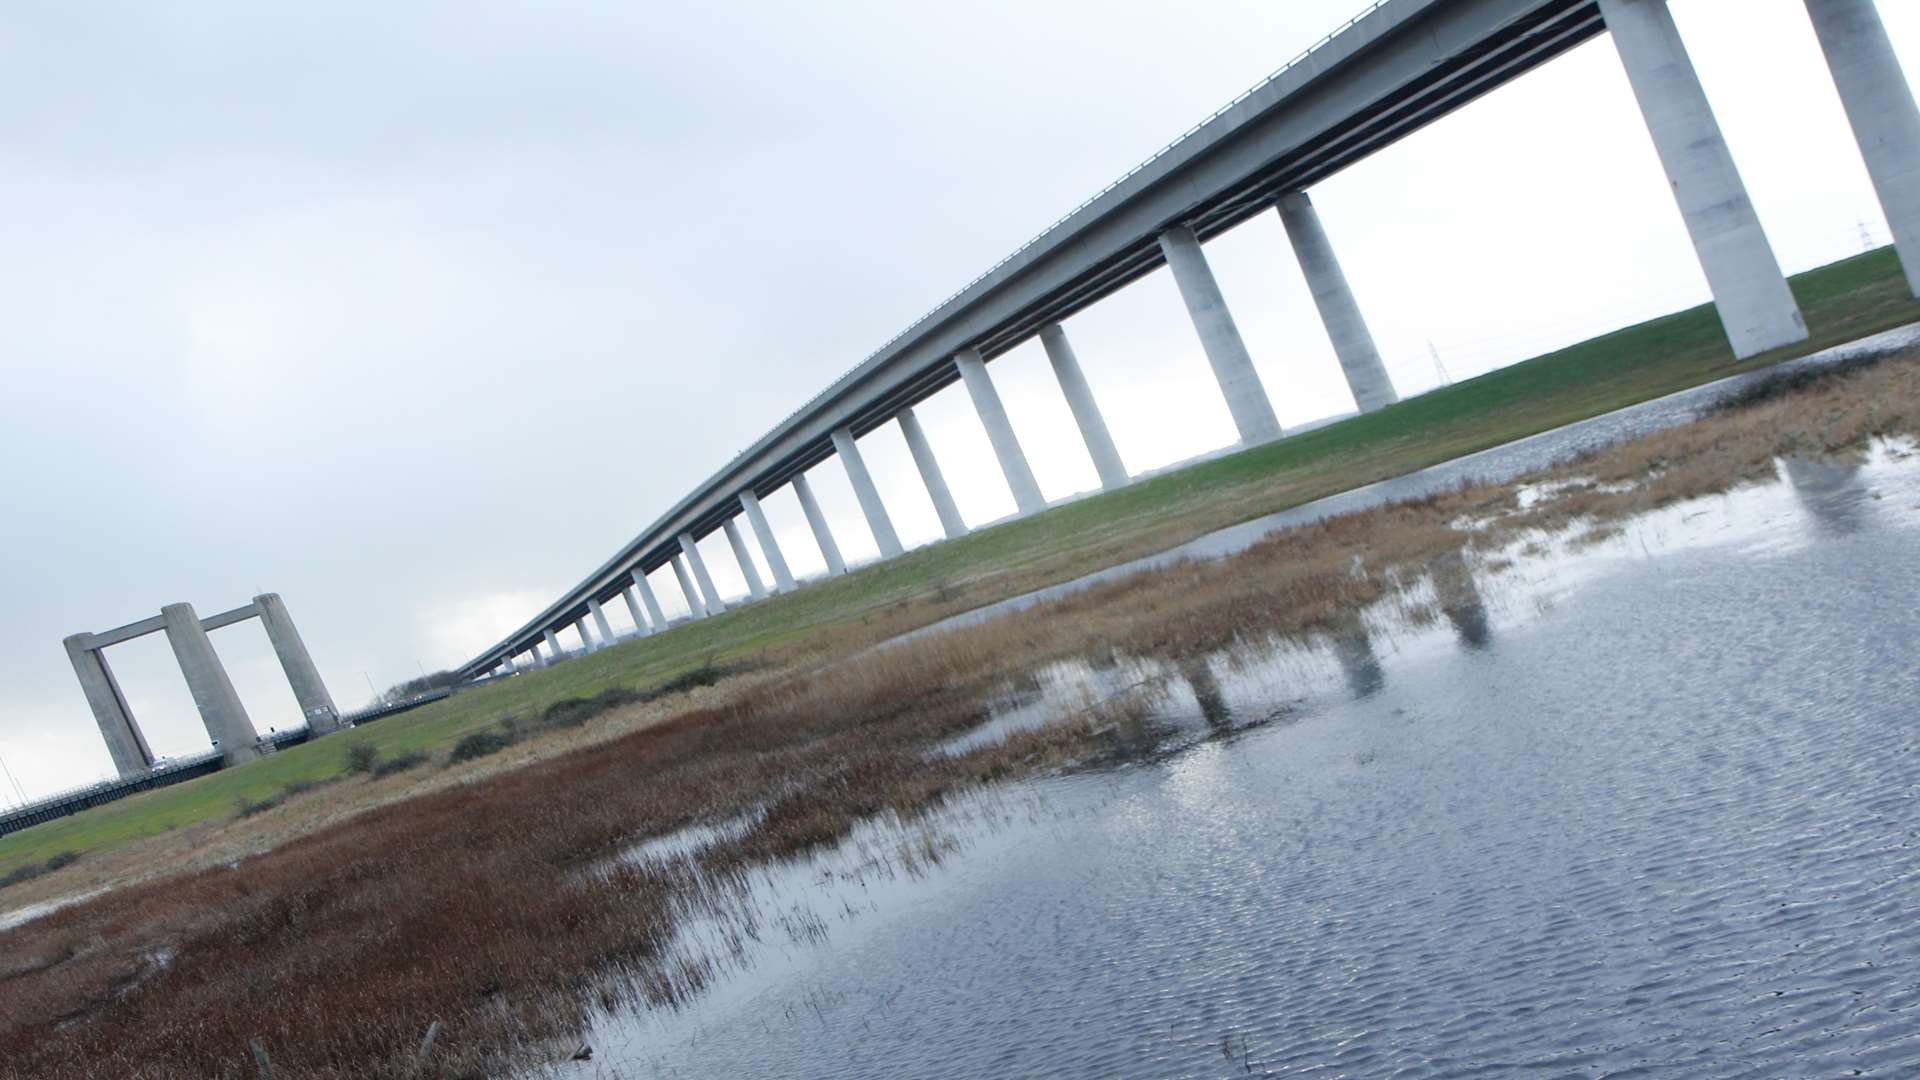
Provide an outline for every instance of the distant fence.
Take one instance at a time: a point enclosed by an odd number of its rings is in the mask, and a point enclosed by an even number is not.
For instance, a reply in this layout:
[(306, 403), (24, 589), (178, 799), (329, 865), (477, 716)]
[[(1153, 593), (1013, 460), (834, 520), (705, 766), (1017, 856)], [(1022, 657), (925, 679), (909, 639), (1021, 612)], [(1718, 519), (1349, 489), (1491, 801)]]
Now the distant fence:
[[(219, 771), (222, 766), (220, 751), (211, 750), (169, 761), (140, 776), (123, 779), (109, 779), (55, 793), (13, 810), (0, 812), (0, 837), (141, 792), (187, 781)], [(456, 691), (489, 680), (478, 680), (455, 687), (440, 689), (395, 702), (385, 703), (339, 717), (343, 726), (357, 727), (449, 697)], [(272, 752), (309, 741), (311, 735), (306, 726), (263, 736), (260, 741), (262, 752)]]

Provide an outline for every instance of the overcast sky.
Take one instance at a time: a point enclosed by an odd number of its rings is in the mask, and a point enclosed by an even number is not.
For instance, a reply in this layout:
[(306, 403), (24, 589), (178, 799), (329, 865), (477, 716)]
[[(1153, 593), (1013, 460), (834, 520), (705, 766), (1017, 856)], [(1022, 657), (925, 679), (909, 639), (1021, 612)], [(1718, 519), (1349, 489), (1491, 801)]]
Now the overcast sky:
[[(456, 665), (531, 617), (719, 465), (913, 319), (1148, 154), (1354, 14), (1361, 0), (764, 4), (91, 2), (15, 4), (0, 25), (0, 444), (7, 472), (0, 536), (0, 757), (30, 795), (94, 779), (111, 766), (59, 642), (191, 601), (204, 616), (280, 591), (343, 708), (424, 670)], [(1400, 389), (1413, 394), (1436, 383), (1429, 342), (1456, 379), (1706, 298), (1707, 291), (1610, 42), (1603, 37), (1324, 183), (1312, 193)], [(1790, 271), (1849, 255), (1887, 234), (1799, 0), (1675, 0), (1676, 15), (1771, 238)], [(1170, 280), (1162, 270), (1068, 321), (1067, 328), (1128, 465), (1137, 472), (1218, 448), (1233, 430)], [(1284, 424), (1353, 407), (1276, 217), (1264, 214), (1207, 249)], [(1097, 483), (1038, 344), (1028, 343), (989, 367), (1047, 495), (1057, 498)], [(163, 636), (153, 635), (109, 653), (138, 720), (163, 754), (207, 745)], [(977, 524), (1013, 510), (963, 391), (954, 386), (919, 410), (964, 514)], [(285, 726), (299, 715), (257, 622), (213, 635), (257, 726)], [(896, 429), (861, 444), (904, 540), (930, 540), (939, 528)], [(875, 551), (837, 461), (811, 473), (849, 558)], [(789, 489), (765, 503), (796, 572), (822, 565)], [(1886, 0), (1881, 10), (1909, 71), (1920, 71), (1920, 4)], [(702, 544), (725, 591), (743, 589), (722, 537)], [(655, 576), (664, 603), (680, 605), (670, 571)]]

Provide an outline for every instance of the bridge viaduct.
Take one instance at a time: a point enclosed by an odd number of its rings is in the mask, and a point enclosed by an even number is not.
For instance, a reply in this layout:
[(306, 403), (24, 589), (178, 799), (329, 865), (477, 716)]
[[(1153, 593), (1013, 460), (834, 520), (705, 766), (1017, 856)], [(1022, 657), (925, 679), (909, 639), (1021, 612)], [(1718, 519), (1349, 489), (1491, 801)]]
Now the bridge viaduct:
[[(733, 459), (539, 615), (471, 660), (460, 673), (472, 677), (561, 656), (557, 633), (571, 625), (588, 649), (614, 638), (602, 606), (621, 597), (642, 634), (667, 626), (648, 576), (669, 565), (696, 619), (726, 610), (695, 542), (723, 530), (754, 599), (796, 587), (759, 500), (790, 483), (832, 575), (847, 569), (805, 474), (831, 456), (840, 458), (883, 559), (901, 553), (901, 543), (860, 454), (858, 438), (888, 424), (898, 424), (949, 539), (967, 531), (912, 408), (957, 380), (972, 400), (1021, 515), (1046, 506), (987, 368), (991, 359), (1038, 335), (1105, 489), (1130, 480), (1060, 322), (1163, 264), (1169, 268), (1244, 446), (1281, 437), (1277, 417), (1207, 262), (1204, 241), (1271, 208), (1284, 225), (1359, 409), (1371, 412), (1398, 398), (1307, 192), (1317, 182), (1603, 32), (1610, 33), (1685, 222), (1734, 353), (1742, 359), (1803, 340), (1806, 328), (1664, 0), (1383, 0), (1088, 201), (909, 327)], [(1920, 115), (1872, 0), (1804, 0), (1915, 293), (1920, 296)], [(761, 581), (738, 523), (745, 516), (775, 580)]]

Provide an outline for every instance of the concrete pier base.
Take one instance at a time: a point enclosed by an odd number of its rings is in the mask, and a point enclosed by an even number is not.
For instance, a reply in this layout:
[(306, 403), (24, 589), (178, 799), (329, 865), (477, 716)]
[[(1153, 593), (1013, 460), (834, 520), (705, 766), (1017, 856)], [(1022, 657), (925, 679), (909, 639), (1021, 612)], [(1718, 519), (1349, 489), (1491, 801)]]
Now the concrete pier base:
[(1281, 425), (1193, 230), (1178, 226), (1161, 234), (1158, 241), (1237, 429), (1241, 444), (1254, 445), (1281, 437)]
[(622, 591), (623, 598), (628, 608), (638, 636), (649, 636), (652, 632), (652, 627), (642, 607), (633, 584), (629, 584)]
[(965, 349), (954, 357), (956, 365), (988, 437), (1019, 512), (1023, 515), (1045, 509), (1046, 503), (1012, 427), (980, 353), (973, 349)]
[(339, 730), (338, 711), (292, 620), (284, 602), (278, 594), (269, 593), (254, 597), (254, 605), (313, 736), (320, 736)]
[(1058, 383), (1076, 422), (1103, 489), (1111, 490), (1130, 483), (1130, 476), (1114, 443), (1064, 330), (1057, 322), (1041, 327), (1039, 336)]
[(125, 779), (143, 775), (151, 769), (154, 755), (134, 720), (102, 651), (89, 647), (92, 634), (76, 634), (65, 638), (63, 643), (119, 777)]
[(903, 547), (853, 437), (847, 428), (833, 430), (831, 437), (836, 453), (845, 469), (882, 558), (892, 558), (902, 553)]
[(1308, 193), (1298, 190), (1283, 197), (1276, 207), (1359, 411), (1365, 413), (1398, 402), (1398, 396)]
[(952, 539), (965, 535), (969, 530), (958, 510), (937, 460), (912, 408), (902, 408), (896, 417), (913, 459), (926, 487), (946, 537)]
[(1874, 0), (1805, 0), (1809, 14), (1888, 223), (1913, 296), (1920, 296), (1920, 108), (1885, 30)]
[(664, 631), (668, 625), (667, 619), (644, 571), (636, 566), (631, 573), (631, 577), (643, 601), (651, 623), (651, 632)]
[(615, 638), (609, 622), (599, 601), (590, 598), (588, 604), (599, 639), (598, 647), (603, 648), (614, 643)]
[(258, 735), (239, 698), (192, 605), (183, 603), (164, 606), (161, 613), (165, 632), (210, 739), (219, 746), (225, 766), (231, 766), (251, 761), (260, 756), (257, 747)]
[(829, 576), (836, 576), (846, 573), (846, 565), (832, 535), (827, 521), (805, 475), (800, 474), (795, 476), (792, 482), (797, 497), (825, 561)]
[(1598, 0), (1600, 8), (1642, 112), (1702, 266), (1735, 355), (1742, 359), (1807, 339), (1809, 332), (1753, 207), (1665, 0)]
[(795, 581), (757, 496), (752, 491), (743, 491), (740, 496), (740, 501), (773, 575), (775, 591), (780, 593), (791, 592), (795, 587)]
[(723, 523), (723, 530), (749, 589), (750, 597), (755, 600), (765, 599), (767, 593), (735, 520), (730, 518)]

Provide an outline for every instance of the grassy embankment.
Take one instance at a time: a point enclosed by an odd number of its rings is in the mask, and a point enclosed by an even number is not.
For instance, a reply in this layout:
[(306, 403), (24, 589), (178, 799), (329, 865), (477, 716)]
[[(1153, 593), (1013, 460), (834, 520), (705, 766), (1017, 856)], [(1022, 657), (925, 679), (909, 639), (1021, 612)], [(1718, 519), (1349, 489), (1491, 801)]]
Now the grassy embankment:
[[(1066, 703), (1051, 725), (951, 754), (930, 751), (987, 720), (986, 702), (1007, 684), (1057, 660), (1117, 653), (1161, 670), (1165, 680), (1283, 642), (1334, 644), (1355, 631), (1364, 607), (1388, 599), (1440, 609), (1479, 588), (1450, 589), (1448, 579), (1486, 575), (1544, 537), (1589, 538), (1636, 514), (1773, 475), (1777, 456), (1844, 461), (1879, 436), (1920, 434), (1920, 351), (1778, 384), (1693, 423), (1612, 447), (1524, 480), (1554, 482), (1555, 495), (1522, 507), (1509, 484), (1478, 484), (1291, 529), (1227, 559), (1184, 563), (1120, 579), (980, 625), (778, 676), (730, 680), (645, 727), (585, 748), (370, 811), (347, 826), (315, 830), (255, 858), (122, 888), (0, 936), (0, 1077), (83, 1076), (205, 1077), (250, 1075), (249, 1043), (267, 1047), (285, 1075), (327, 1078), (501, 1076), (569, 1057), (593, 1008), (683, 1003), (718, 975), (729, 945), (676, 947), (675, 927), (688, 916), (726, 917), (753, 866), (842, 840), (860, 820), (915, 812), (1002, 778), (1127, 755), (1154, 724), (1154, 679), (1102, 702)], [(630, 844), (686, 825), (745, 819), (749, 824), (695, 851), (609, 861)], [(755, 915), (732, 926), (755, 939), (780, 929)], [(423, 1066), (414, 1049), (436, 1021), (439, 1041)]]
[(1704, 306), (1656, 319), (1296, 437), (1209, 461), (941, 544), (659, 636), (619, 646), (204, 779), (125, 800), (0, 839), (0, 873), (65, 851), (96, 852), (232, 812), (237, 800), (267, 799), (291, 784), (325, 779), (343, 772), (347, 746), (366, 743), (388, 757), (412, 751), (443, 752), (463, 737), (507, 717), (531, 715), (549, 704), (619, 686), (652, 686), (709, 661), (760, 660), (775, 666), (814, 661), (963, 611), (1178, 544), (1200, 534), (1712, 380), (1920, 319), (1891, 248), (1800, 274), (1792, 282), (1813, 334), (1810, 342), (1744, 363), (1733, 360), (1713, 308)]

